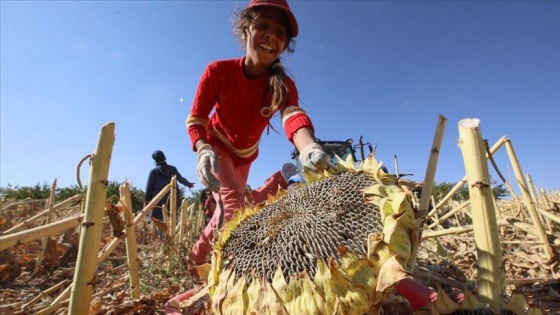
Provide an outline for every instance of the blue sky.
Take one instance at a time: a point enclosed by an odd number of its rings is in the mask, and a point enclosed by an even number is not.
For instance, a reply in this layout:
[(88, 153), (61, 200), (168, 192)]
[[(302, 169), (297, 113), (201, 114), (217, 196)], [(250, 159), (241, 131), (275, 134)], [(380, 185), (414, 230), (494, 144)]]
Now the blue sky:
[[(313, 119), (318, 137), (325, 140), (360, 138), (378, 144), (376, 156), (394, 172), (393, 156), (398, 155), (400, 173), (413, 173), (412, 180), (423, 180), (439, 114), (448, 118), (435, 182), (456, 182), (465, 175), (461, 152), (457, 145), (459, 120), (479, 117), (483, 136), (491, 145), (504, 135), (511, 140), (524, 173), (530, 173), (536, 186), (549, 190), (560, 190), (560, 131), (560, 1), (290, 1), (301, 28), (295, 53), (283, 56), (283, 61), (298, 86), (301, 105)], [(143, 189), (153, 162), (150, 155), (156, 148), (164, 151), (170, 164), (176, 165), (182, 174), (201, 188), (196, 172), (196, 158), (184, 127), (201, 73), (212, 60), (242, 57), (244, 53), (231, 32), (232, 13), (249, 1), (1, 1), (1, 73), (0, 186), (50, 183), (57, 177), (59, 188), (76, 184), (76, 168), (81, 159), (95, 150), (101, 128), (106, 122), (116, 122), (116, 134), (108, 180), (121, 182), (127, 179), (135, 186)], [(259, 157), (252, 167), (249, 183), (255, 189), (290, 159), (290, 148), (277, 115), (271, 122), (279, 134), (272, 132), (262, 138)], [(504, 148), (495, 155), (500, 171), (510, 180), (514, 176)], [(82, 167), (82, 182), (87, 183), (88, 165)]]

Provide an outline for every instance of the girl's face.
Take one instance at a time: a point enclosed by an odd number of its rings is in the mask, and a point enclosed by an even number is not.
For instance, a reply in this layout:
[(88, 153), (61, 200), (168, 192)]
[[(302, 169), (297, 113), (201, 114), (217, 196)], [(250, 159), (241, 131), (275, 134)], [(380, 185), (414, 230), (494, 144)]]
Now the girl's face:
[(288, 31), (286, 27), (286, 19), (283, 13), (276, 9), (268, 7), (262, 7), (259, 11), (247, 31), (246, 44), (246, 58), (249, 64), (257, 67), (270, 66), (280, 55), (286, 47), (288, 36)]

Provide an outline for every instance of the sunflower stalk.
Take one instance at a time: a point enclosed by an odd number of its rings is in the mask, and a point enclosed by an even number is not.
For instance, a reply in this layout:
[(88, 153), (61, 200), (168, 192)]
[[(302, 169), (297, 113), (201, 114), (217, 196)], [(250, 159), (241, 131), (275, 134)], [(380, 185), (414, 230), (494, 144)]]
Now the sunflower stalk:
[(541, 223), (541, 219), (534, 202), (532, 202), (526, 183), (524, 179), (522, 170), (517, 158), (515, 151), (512, 144), (509, 138), (506, 142), (506, 149), (520, 190), (522, 195), (523, 201), (528, 211), (535, 228), (536, 228), (539, 238), (544, 244), (543, 249), (545, 254), (548, 261), (552, 261), (554, 257), (553, 251), (548, 241), (548, 237), (544, 228), (543, 224)]
[[(426, 213), (417, 217), (415, 223), (418, 235), (418, 240), (421, 240), (422, 236), (422, 231), (427, 215), (431, 198), (440, 150), (447, 120), (446, 116), (440, 115), (439, 116), (430, 153), (429, 161), (427, 167), (424, 179), (424, 185), (422, 189), (422, 195), (420, 196), (419, 209), (420, 213)], [(413, 270), (415, 261), (420, 247), (420, 242), (414, 244), (411, 253), (411, 258), (407, 267), (409, 270)]]
[(178, 229), (179, 231), (178, 235), (176, 239), (177, 244), (182, 244), (185, 239), (187, 232), (187, 224), (189, 208), (194, 205), (194, 204), (190, 206), (188, 204), (188, 200), (183, 198), (182, 203), (180, 209), (180, 221), (178, 225)]
[[(171, 179), (170, 186), (171, 184), (170, 197), (170, 213), (167, 224), (168, 224), (168, 238), (169, 242), (168, 245), (174, 248), (176, 243), (174, 242), (175, 236), (176, 223), (177, 215), (176, 216), (177, 210), (176, 198), (177, 194), (177, 179), (175, 174)], [(167, 271), (168, 274), (171, 274), (175, 266), (175, 262), (176, 250), (171, 249), (169, 252)]]
[(115, 124), (112, 122), (104, 125), (101, 131), (96, 151), (92, 156), (90, 161), (91, 165), (88, 188), (85, 203), (85, 217), (80, 230), (80, 240), (72, 291), (70, 297), (69, 314), (87, 314), (91, 303), (97, 265), (91, 262), (96, 261), (96, 256), (98, 252), (101, 239), (105, 201), (107, 193), (108, 175), (111, 156), (115, 138)]
[[(47, 201), (46, 210), (48, 210), (47, 215), (45, 220), (45, 224), (49, 224), (54, 214), (54, 207), (53, 207), (55, 200), (55, 195), (57, 183), (57, 179), (55, 178), (52, 184), (51, 188), (50, 195)], [(48, 237), (44, 236), (41, 241), (41, 247), (33, 270), (30, 276), (32, 277), (39, 272), (41, 266), (44, 258), (45, 252), (47, 248)]]
[(470, 201), (468, 200), (467, 200), (441, 217), (439, 218), (436, 217), (436, 221), (435, 219), (434, 222), (427, 227), (430, 228), (430, 229), (435, 227), (441, 223), (443, 221), (449, 218), (454, 215), (458, 212), (464, 209), (469, 205), (470, 205)]
[(503, 287), (502, 255), (498, 227), (486, 157), (485, 145), (482, 135), (479, 119), (464, 119), (459, 122), (459, 146), (461, 150), (465, 167), (471, 204), (472, 217), (475, 241), (477, 249), (478, 273), (477, 284), (480, 302), (487, 304), (492, 312), (499, 313), (501, 306), (501, 294)]
[[(533, 183), (532, 178), (530, 174), (526, 174), (526, 180), (528, 184), (528, 188), (531, 199), (537, 209), (542, 209), (542, 207), (540, 204), (535, 191), (535, 187)], [(543, 217), (541, 213), (538, 210), (539, 216), (541, 220), (541, 224), (546, 225), (549, 232), (550, 233), (552, 233), (552, 228), (551, 223), (549, 218), (545, 217)]]
[[(464, 176), (461, 180), (457, 182), (457, 183), (444, 198), (441, 199), (438, 204), (435, 205), (433, 209), (429, 212), (428, 217), (430, 217), (436, 212), (458, 192), (467, 182), (467, 176)], [(498, 140), (490, 149), (490, 154), (494, 154), (507, 140), (508, 139), (504, 136)], [(485, 158), (489, 158), (487, 154)]]
[(133, 219), (132, 204), (129, 185), (126, 180), (119, 188), (120, 196), (120, 200), (125, 209), (123, 214), (126, 226), (125, 228), (127, 260), (129, 271), (129, 277), (131, 293), (131, 297), (135, 299), (140, 299), (139, 264), (136, 237), (136, 231)]
[[(39, 213), (28, 219), (27, 219), (11, 228), (1, 233), (0, 235), (5, 235), (27, 229), (31, 228), (36, 221), (41, 218), (46, 214), (50, 212), (48, 208)], [(75, 203), (82, 199), (83, 195), (81, 193), (73, 196), (59, 203), (54, 206), (54, 211), (59, 211), (59, 210)]]

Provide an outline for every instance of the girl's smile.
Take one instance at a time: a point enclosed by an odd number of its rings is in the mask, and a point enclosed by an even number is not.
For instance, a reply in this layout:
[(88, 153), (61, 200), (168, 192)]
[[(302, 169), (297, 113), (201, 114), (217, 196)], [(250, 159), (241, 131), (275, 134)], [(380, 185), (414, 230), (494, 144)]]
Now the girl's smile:
[(266, 73), (271, 64), (279, 57), (286, 47), (287, 39), (286, 18), (282, 12), (276, 9), (268, 7), (263, 7), (258, 13), (255, 19), (251, 24), (248, 30), (246, 46), (247, 48), (245, 64), (245, 74), (250, 79), (259, 77)]

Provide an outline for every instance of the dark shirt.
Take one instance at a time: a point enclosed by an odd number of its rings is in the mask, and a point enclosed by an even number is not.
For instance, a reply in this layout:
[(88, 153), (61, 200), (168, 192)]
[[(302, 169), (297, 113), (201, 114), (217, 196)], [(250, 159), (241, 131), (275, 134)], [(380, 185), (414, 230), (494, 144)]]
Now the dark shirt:
[[(179, 173), (176, 167), (169, 165), (165, 162), (160, 162), (150, 171), (146, 187), (146, 192), (145, 198), (146, 202), (151, 201), (165, 186), (169, 184), (173, 176), (176, 175), (178, 182), (187, 187), (192, 188), (193, 184), (190, 182)], [(169, 196), (169, 193), (158, 202), (158, 206), (161, 206), (166, 203)], [(177, 195), (177, 206), (180, 206), (180, 200), (178, 192)]]

